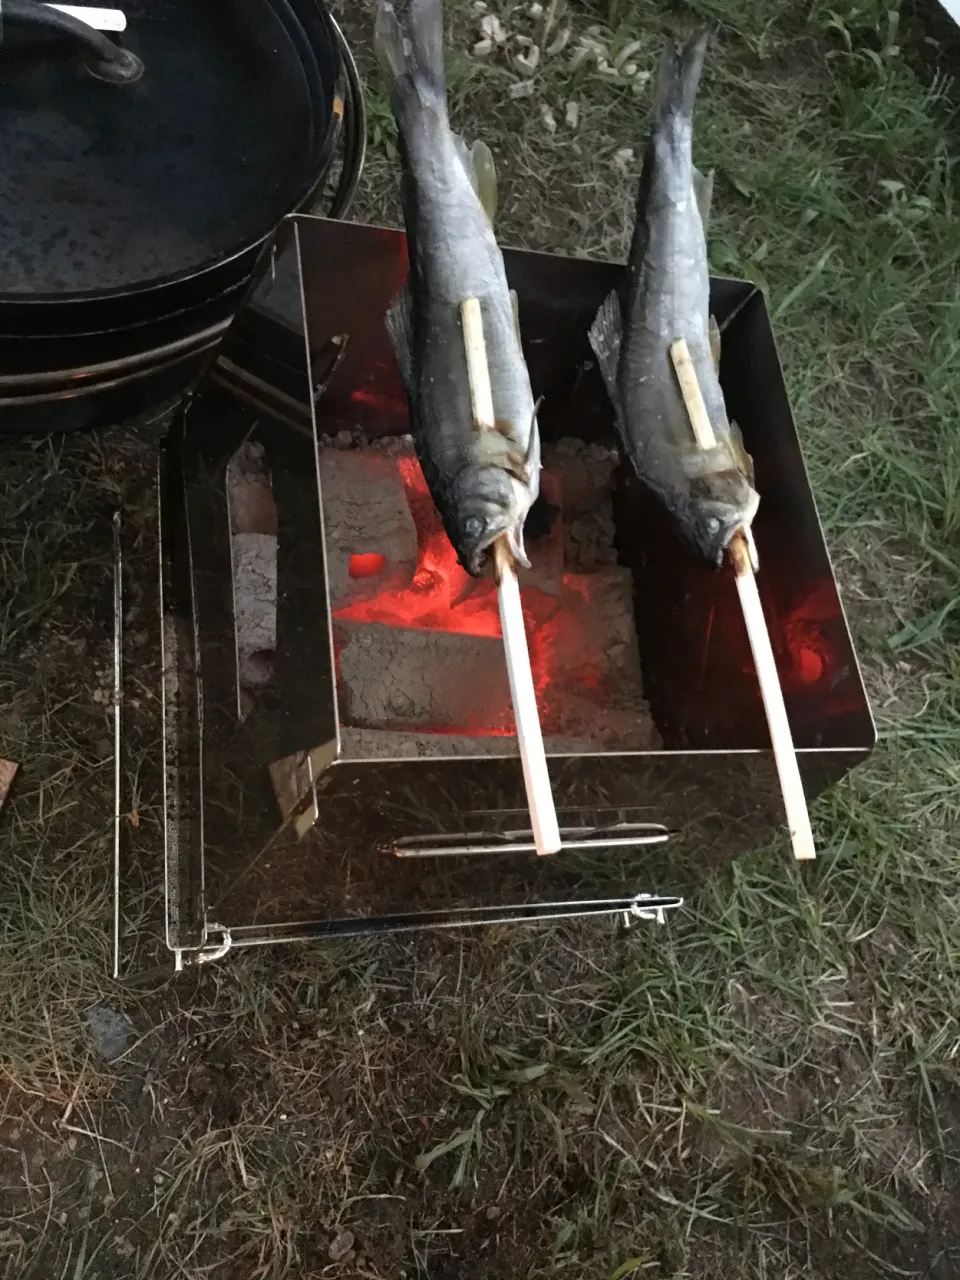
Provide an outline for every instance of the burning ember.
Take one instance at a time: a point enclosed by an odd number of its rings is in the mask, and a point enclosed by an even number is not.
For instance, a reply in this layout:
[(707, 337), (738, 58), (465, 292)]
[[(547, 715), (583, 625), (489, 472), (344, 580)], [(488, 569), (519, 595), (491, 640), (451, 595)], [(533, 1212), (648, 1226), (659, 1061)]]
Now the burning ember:
[[(440, 520), (415, 455), (365, 448), (349, 451), (325, 449), (320, 459), (342, 718), (346, 725), (369, 731), (455, 737), (504, 737), (515, 733), (502, 647), (497, 596), (493, 575), (476, 582), (461, 567)], [(543, 489), (555, 512), (550, 527), (526, 539), (532, 569), (521, 574), (521, 592), (543, 727), (555, 749), (607, 745), (638, 749), (655, 745), (656, 735), (640, 693), (640, 672), (630, 572), (613, 564), (612, 517), (602, 518), (613, 468), (607, 465), (605, 483), (584, 486), (585, 447), (567, 441), (579, 477), (567, 506), (572, 522), (566, 525), (560, 511), (567, 493), (562, 454), (555, 474), (544, 472)], [(605, 552), (580, 548), (571, 536), (586, 517), (608, 536)], [(383, 537), (384, 522), (391, 528), (389, 540)], [(592, 572), (579, 571), (584, 560)]]
[[(412, 449), (392, 437), (373, 448), (344, 434), (324, 445), (320, 461), (329, 590), (332, 612), (344, 751), (363, 757), (444, 754), (512, 753), (515, 732), (494, 577), (474, 580), (459, 565)], [(548, 518), (531, 513), (525, 541), (532, 568), (520, 573), (521, 594), (540, 713), (548, 750), (578, 752), (606, 748), (655, 749), (660, 741), (643, 699), (631, 572), (616, 564), (611, 496), (614, 461), (608, 452), (570, 440), (557, 443), (540, 482)], [(234, 457), (227, 472), (237, 638), (238, 710), (243, 719), (272, 675), (276, 633), (276, 512), (262, 448), (247, 444)]]

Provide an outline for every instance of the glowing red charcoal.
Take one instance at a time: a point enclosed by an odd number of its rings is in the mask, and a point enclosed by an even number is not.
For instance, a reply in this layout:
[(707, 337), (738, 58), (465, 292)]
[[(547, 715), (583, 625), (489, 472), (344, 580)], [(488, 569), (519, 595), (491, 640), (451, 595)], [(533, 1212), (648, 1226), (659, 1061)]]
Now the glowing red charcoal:
[[(438, 630), (478, 636), (499, 637), (500, 627), (495, 588), (492, 579), (475, 584), (458, 563), (457, 555), (444, 530), (416, 457), (404, 456), (397, 461), (418, 532), (418, 563), (413, 582), (406, 588), (381, 592), (372, 600), (355, 603), (337, 611), (336, 617), (351, 621), (379, 623), (417, 629)], [(366, 561), (370, 557), (354, 555), (351, 561), (351, 574), (354, 560)]]
[[(594, 574), (563, 573), (559, 596), (529, 584), (522, 587), (522, 598), (541, 719), (546, 733), (578, 732), (596, 720), (597, 710), (612, 731), (617, 715), (626, 716), (624, 733), (629, 737), (636, 717), (623, 701), (624, 690), (639, 688), (640, 678), (632, 600), (632, 581), (627, 570), (614, 566)], [(336, 621), (392, 627), (407, 632), (427, 631), (498, 640), (501, 634), (496, 587), (492, 575), (477, 581), (465, 573), (447, 536), (415, 455), (405, 455), (396, 460), (417, 533), (417, 565), (410, 585), (382, 589), (371, 599), (355, 601), (335, 611)], [(511, 733), (512, 715), (508, 698), (502, 707), (489, 707), (481, 722), (463, 726), (437, 723), (434, 732), (481, 735)], [(374, 577), (383, 568), (381, 554), (360, 552), (350, 556), (350, 577)], [(456, 680), (470, 684), (472, 659), (465, 657), (465, 670), (456, 669)], [(416, 649), (416, 642), (397, 636), (399, 650)], [(422, 717), (415, 722), (420, 733), (425, 729)], [(404, 677), (399, 683), (409, 692), (410, 684)], [(399, 656), (389, 664), (401, 669)], [(487, 680), (490, 696), (498, 700)]]
[(382, 572), (386, 564), (386, 556), (379, 553), (352, 554), (349, 563), (349, 576), (354, 579), (365, 579), (375, 577)]

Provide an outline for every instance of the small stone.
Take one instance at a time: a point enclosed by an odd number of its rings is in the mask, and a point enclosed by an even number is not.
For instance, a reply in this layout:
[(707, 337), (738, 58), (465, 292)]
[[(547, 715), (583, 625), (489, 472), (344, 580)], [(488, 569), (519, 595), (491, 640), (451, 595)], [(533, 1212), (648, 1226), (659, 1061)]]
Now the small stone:
[(128, 1019), (108, 1004), (99, 1004), (88, 1010), (84, 1016), (91, 1042), (98, 1055), (106, 1062), (112, 1062), (121, 1056), (136, 1039), (136, 1031)]
[(541, 109), (541, 115), (544, 126), (550, 134), (556, 133), (557, 123), (553, 111), (547, 104), (542, 104)]
[(575, 100), (571, 100), (566, 104), (565, 115), (565, 124), (571, 129), (577, 129), (579, 124), (579, 105)]
[(339, 450), (348, 450), (354, 447), (354, 439), (352, 434), (349, 430), (343, 429), (338, 431), (333, 440), (334, 447)]
[(328, 1255), (330, 1260), (336, 1262), (344, 1259), (353, 1249), (355, 1241), (354, 1233), (347, 1229), (338, 1231), (329, 1244)]
[(513, 100), (515, 100), (531, 96), (535, 93), (535, 86), (532, 80), (525, 80), (517, 82), (510, 86), (508, 93), (509, 97)]
[(104, 699), (103, 690), (98, 688), (94, 690), (92, 695), (94, 702), (98, 703), (102, 703)]
[(492, 40), (488, 38), (484, 38), (475, 43), (471, 51), (474, 56), (479, 58), (488, 56), (492, 52), (493, 46)]
[(481, 35), (490, 39), (497, 45), (502, 45), (507, 40), (506, 32), (498, 16), (494, 14), (487, 14), (481, 19), (480, 26)]
[(529, 7), (528, 12), (530, 16), (536, 18), (542, 15), (544, 10), (543, 5), (535, 1)]
[(614, 156), (613, 163), (615, 167), (625, 174), (628, 172), (635, 159), (635, 153), (633, 148), (629, 147), (625, 147), (618, 150)]
[(515, 64), (525, 75), (533, 76), (539, 64), (540, 56), (540, 50), (538, 46), (533, 45), (526, 54), (520, 54), (515, 59)]

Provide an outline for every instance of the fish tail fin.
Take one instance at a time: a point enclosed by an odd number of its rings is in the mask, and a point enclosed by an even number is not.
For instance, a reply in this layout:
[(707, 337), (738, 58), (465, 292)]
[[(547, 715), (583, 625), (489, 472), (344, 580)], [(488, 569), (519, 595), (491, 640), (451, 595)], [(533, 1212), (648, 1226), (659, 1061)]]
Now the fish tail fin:
[(498, 187), (496, 167), (492, 154), (487, 144), (477, 139), (469, 149), (460, 134), (453, 134), (457, 154), (492, 227), (495, 219), (498, 199)]
[(658, 120), (663, 121), (679, 118), (685, 121), (691, 121), (710, 34), (710, 27), (701, 27), (679, 51), (672, 41), (667, 44), (660, 59), (654, 96), (654, 109)]
[(374, 30), (374, 48), (396, 108), (415, 104), (439, 107), (445, 111), (446, 95), (443, 55), (443, 13), (442, 0), (411, 0), (408, 21), (408, 35), (404, 31), (391, 0), (381, 0), (377, 8)]

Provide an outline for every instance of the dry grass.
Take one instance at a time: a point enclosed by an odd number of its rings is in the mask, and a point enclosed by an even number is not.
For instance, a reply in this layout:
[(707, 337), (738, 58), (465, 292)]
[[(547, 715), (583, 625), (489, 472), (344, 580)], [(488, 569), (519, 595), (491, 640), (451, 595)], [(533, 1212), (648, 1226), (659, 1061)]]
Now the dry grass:
[[(23, 762), (14, 800), (0, 822), (0, 1005), (5, 1011), (0, 1058), (0, 1273), (20, 1277), (278, 1280), (282, 1277), (690, 1278), (953, 1276), (960, 1265), (958, 839), (960, 824), (960, 444), (957, 133), (946, 86), (910, 69), (916, 37), (891, 32), (887, 2), (839, 6), (699, 0), (680, 9), (615, 0), (571, 9), (574, 36), (597, 23), (611, 49), (639, 39), (635, 62), (649, 70), (662, 35), (707, 15), (720, 23), (698, 114), (698, 153), (718, 170), (711, 243), (716, 269), (756, 279), (768, 289), (810, 469), (869, 677), (884, 740), (874, 760), (815, 808), (822, 858), (810, 877), (770, 853), (743, 859), (666, 930), (620, 939), (595, 926), (388, 940), (249, 957), (135, 999), (109, 985), (110, 723), (92, 694), (109, 662), (110, 511), (121, 500), (134, 530), (135, 628), (151, 626), (153, 427), (0, 450), (0, 753)], [(618, 258), (625, 248), (637, 162), (618, 168), (620, 149), (641, 146), (649, 98), (554, 57), (541, 64), (532, 98), (510, 99), (515, 74), (502, 55), (470, 59), (475, 14), (455, 5), (449, 69), (456, 120), (491, 143), (502, 173), (502, 235), (507, 242)], [(344, 19), (368, 75), (372, 145), (361, 218), (396, 220), (392, 119), (368, 55), (369, 9), (358, 5)], [(139, 798), (134, 853), (147, 885), (158, 854), (155, 734), (147, 695), (133, 755)], [(81, 1014), (105, 994), (128, 1010), (142, 1039), (108, 1071), (92, 1062)], [(155, 929), (156, 899), (145, 892), (127, 903), (131, 938)], [(502, 9), (507, 27), (536, 34), (534, 18)], [(577, 130), (563, 123), (568, 101), (580, 104)]]

